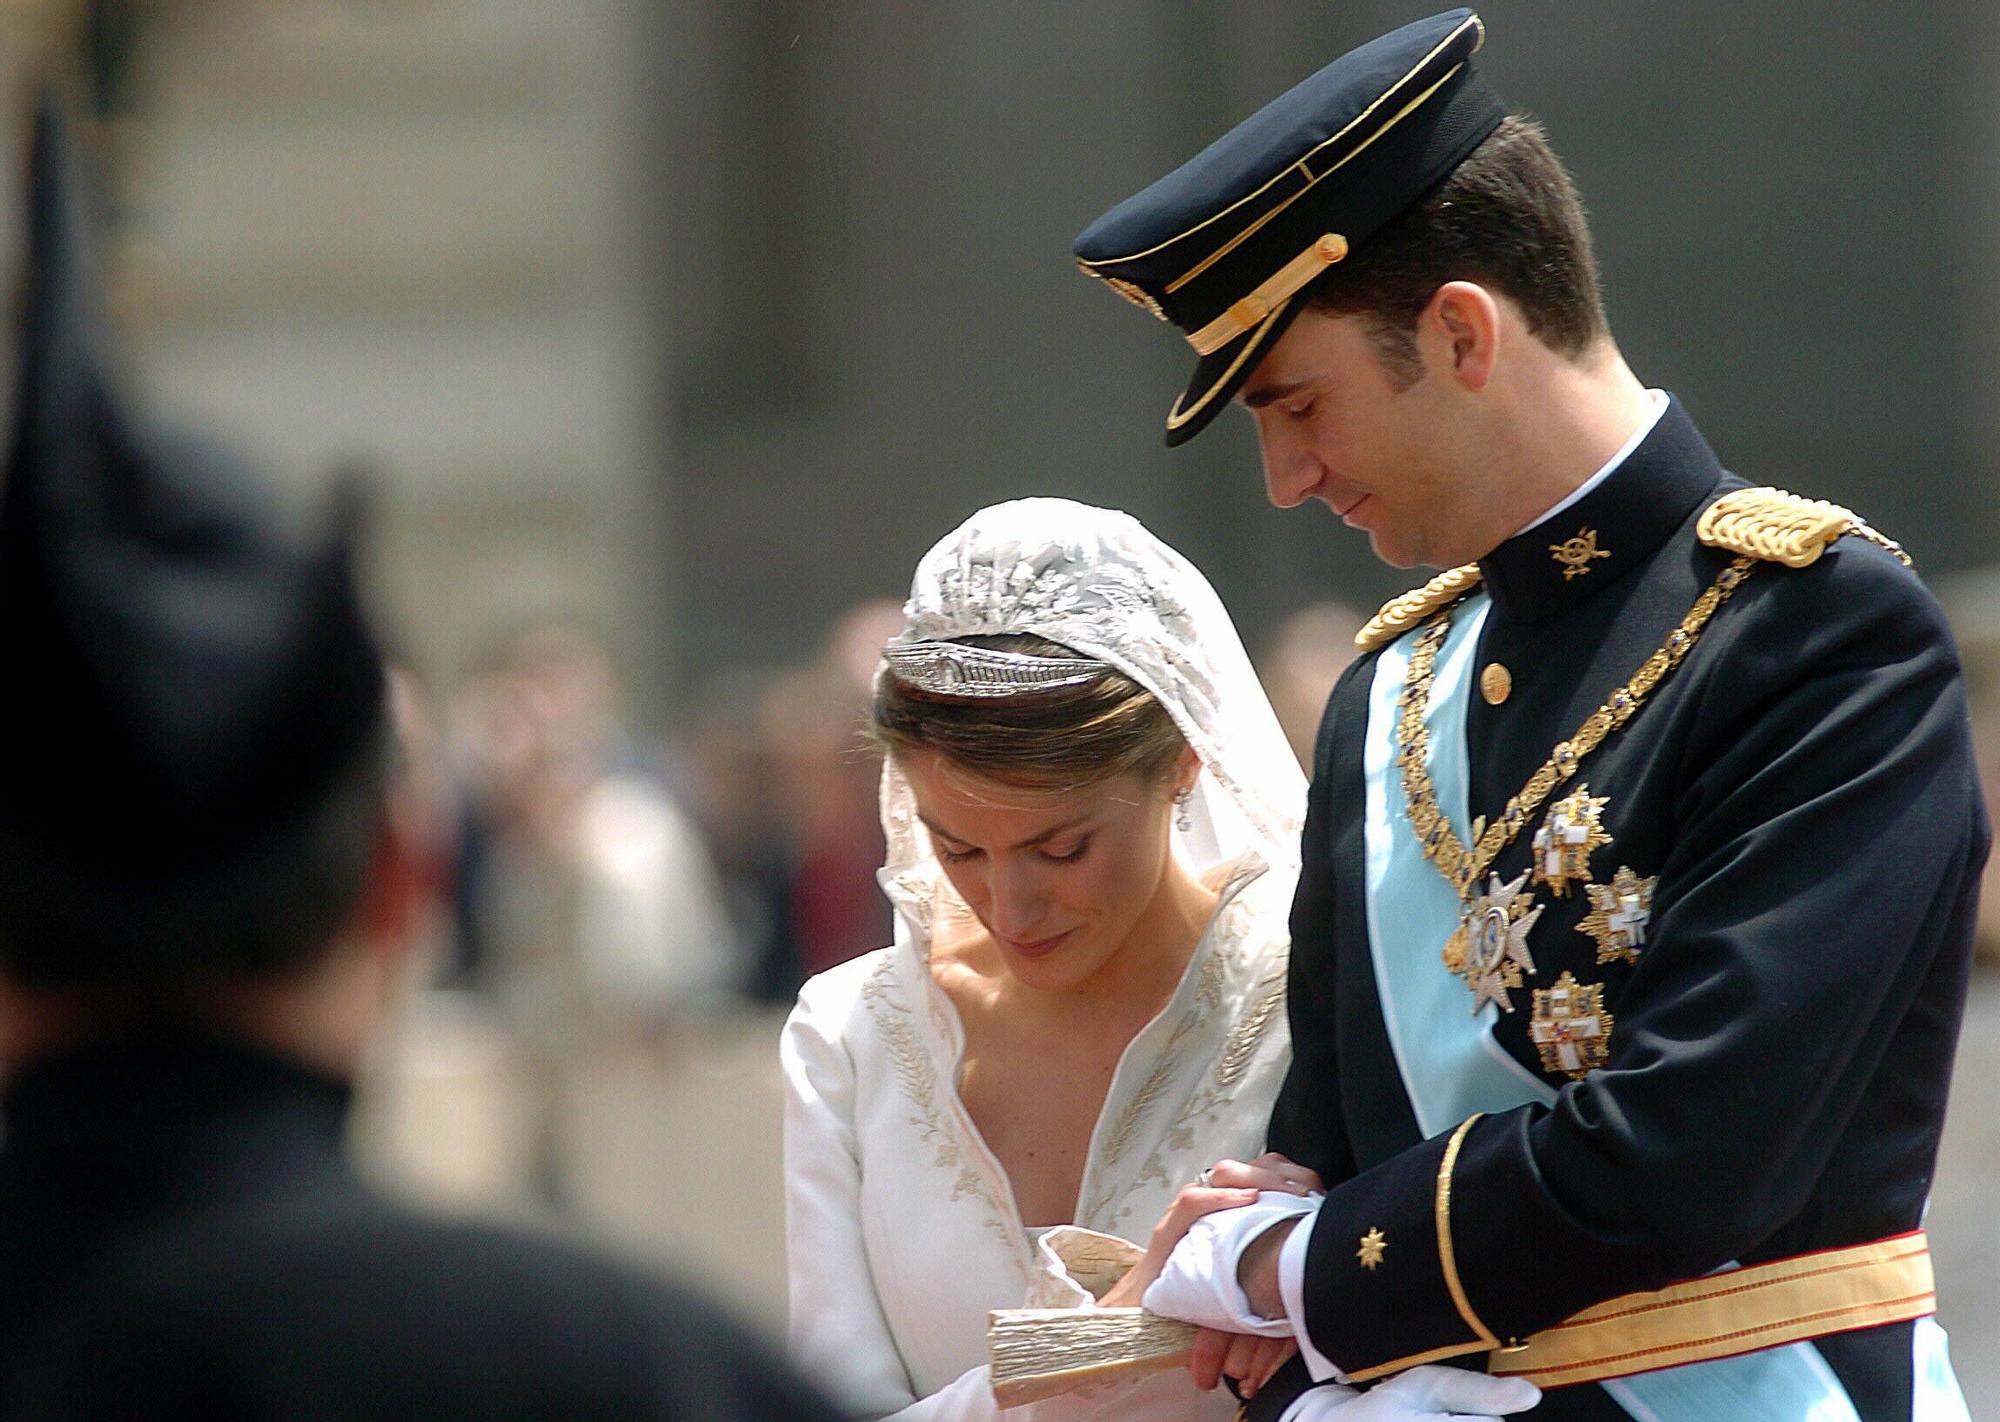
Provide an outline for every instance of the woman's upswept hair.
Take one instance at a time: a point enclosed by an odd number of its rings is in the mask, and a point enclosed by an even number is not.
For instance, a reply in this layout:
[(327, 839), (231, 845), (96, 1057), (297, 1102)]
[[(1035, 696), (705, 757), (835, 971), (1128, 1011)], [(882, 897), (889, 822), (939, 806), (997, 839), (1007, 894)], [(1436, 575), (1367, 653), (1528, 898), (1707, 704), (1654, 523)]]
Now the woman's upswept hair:
[[(993, 781), (1039, 790), (1067, 792), (1135, 772), (1151, 784), (1168, 778), (1187, 744), (1159, 700), (1113, 667), (1103, 675), (1081, 685), (1053, 689), (1045, 694), (982, 698), (940, 696), (910, 687), (885, 671), (878, 679), (868, 730), (870, 740), (893, 757), (932, 751), (959, 768)], [(1075, 658), (1078, 652), (1035, 634), (1011, 633), (958, 639), (969, 644), (1041, 657)]]

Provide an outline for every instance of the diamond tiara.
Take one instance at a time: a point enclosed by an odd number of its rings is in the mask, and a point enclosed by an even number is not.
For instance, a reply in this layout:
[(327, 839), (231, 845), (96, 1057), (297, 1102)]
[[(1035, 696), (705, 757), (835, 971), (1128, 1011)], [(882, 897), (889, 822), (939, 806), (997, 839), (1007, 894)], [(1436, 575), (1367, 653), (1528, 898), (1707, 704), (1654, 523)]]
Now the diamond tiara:
[(1105, 662), (1078, 658), (1050, 658), (947, 641), (922, 641), (890, 645), (884, 649), (884, 659), (892, 675), (905, 686), (936, 695), (983, 699), (1037, 694), (1090, 683), (1113, 670)]

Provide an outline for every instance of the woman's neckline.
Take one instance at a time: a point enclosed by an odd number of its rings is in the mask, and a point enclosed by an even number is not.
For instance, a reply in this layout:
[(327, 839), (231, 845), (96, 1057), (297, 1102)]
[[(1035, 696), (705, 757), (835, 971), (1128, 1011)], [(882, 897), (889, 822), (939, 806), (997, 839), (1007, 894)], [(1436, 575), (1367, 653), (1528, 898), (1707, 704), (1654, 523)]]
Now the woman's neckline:
[(1268, 871), (1267, 861), (1253, 850), (1210, 866), (1201, 876), (1203, 883), (1214, 886), (1217, 901), (1174, 988), (1161, 1005), (1122, 1045), (1103, 1101), (1099, 1105), (1087, 1140), (1085, 1162), (1069, 1220), (1030, 1226), (1023, 1215), (1010, 1176), (967, 1109), (959, 1090), (958, 1076), (965, 1040), (963, 1017), (958, 1006), (931, 973), (927, 943), (917, 965), (951, 1029), (946, 1042), (952, 1065), (944, 1075), (953, 1109), (972, 1149), (984, 1162), (999, 1187), (1011, 1225), (1027, 1236), (1040, 1231), (1082, 1222), (1107, 1121), (1118, 1100), (1120, 1083), (1127, 1079), (1136, 1049), (1165, 1022), (1187, 1010), (1206, 961), (1214, 952), (1225, 917), (1242, 892)]

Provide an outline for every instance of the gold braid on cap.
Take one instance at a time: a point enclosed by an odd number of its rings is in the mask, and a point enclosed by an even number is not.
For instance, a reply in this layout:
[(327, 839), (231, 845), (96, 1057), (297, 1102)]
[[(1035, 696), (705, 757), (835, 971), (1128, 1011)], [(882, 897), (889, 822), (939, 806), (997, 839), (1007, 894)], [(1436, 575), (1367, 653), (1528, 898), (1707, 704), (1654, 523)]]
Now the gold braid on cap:
[(1837, 539), (1850, 533), (1886, 549), (1908, 567), (1912, 561), (1899, 544), (1876, 531), (1847, 508), (1830, 502), (1805, 498), (1770, 486), (1730, 492), (1705, 511), (1697, 523), (1697, 536), (1703, 543), (1740, 555), (1797, 568), (1809, 566)]
[(1387, 645), (1417, 625), (1433, 612), (1466, 595), (1482, 581), (1478, 564), (1473, 563), (1454, 568), (1438, 575), (1422, 587), (1398, 596), (1385, 604), (1355, 636), (1355, 645), (1365, 652)]

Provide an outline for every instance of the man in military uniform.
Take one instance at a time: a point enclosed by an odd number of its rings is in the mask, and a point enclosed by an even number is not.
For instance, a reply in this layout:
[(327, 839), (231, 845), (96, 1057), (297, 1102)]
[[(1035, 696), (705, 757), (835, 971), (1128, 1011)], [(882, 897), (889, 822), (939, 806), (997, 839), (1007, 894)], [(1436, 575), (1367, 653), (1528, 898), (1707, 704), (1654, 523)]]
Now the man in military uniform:
[[(1317, 741), (1289, 988), (1296, 1059), (1270, 1128), (1273, 1150), (1318, 1172), (1327, 1194), (1208, 1215), (1183, 1240), (1147, 1305), (1217, 1328), (1295, 1338), (1302, 1353), (1250, 1403), (1251, 1417), (1304, 1416), (1308, 1382), (1357, 1384), (1440, 1359), (1534, 1380), (1546, 1390), (1536, 1417), (1681, 1419), (1964, 1418), (1938, 1326), (1920, 1221), (1938, 1144), (1988, 832), (1973, 773), (1960, 670), (1944, 619), (1896, 546), (1846, 511), (1727, 474), (1678, 402), (1633, 377), (1605, 325), (1587, 231), (1572, 185), (1535, 125), (1507, 114), (1473, 67), (1482, 24), (1463, 9), (1411, 25), (1348, 54), (1092, 225), (1075, 247), (1084, 270), (1182, 330), (1200, 362), (1168, 418), (1168, 443), (1186, 441), (1234, 399), (1255, 416), (1274, 503), (1325, 502), (1392, 564), (1450, 570), (1382, 609), (1332, 696)], [(1215, 1184), (1277, 1186), (1271, 1169), (1222, 1163)]]
[(0, 600), (8, 632), (8, 691), (0, 705), (0, 1067), (6, 1076), (0, 1162), (0, 1415), (17, 1422), (93, 1419), (709, 1419), (831, 1422), (835, 1414), (703, 1301), (548, 1239), (428, 1219), (385, 1202), (358, 1181), (340, 1147), (352, 1073), (404, 973), (400, 942), (352, 928), (385, 855), (383, 673), (352, 587), (347, 536), (306, 537), (220, 451), (148, 432), (115, 400), (101, 359), (53, 108), (37, 129), (27, 303), (14, 445), (0, 492)]

